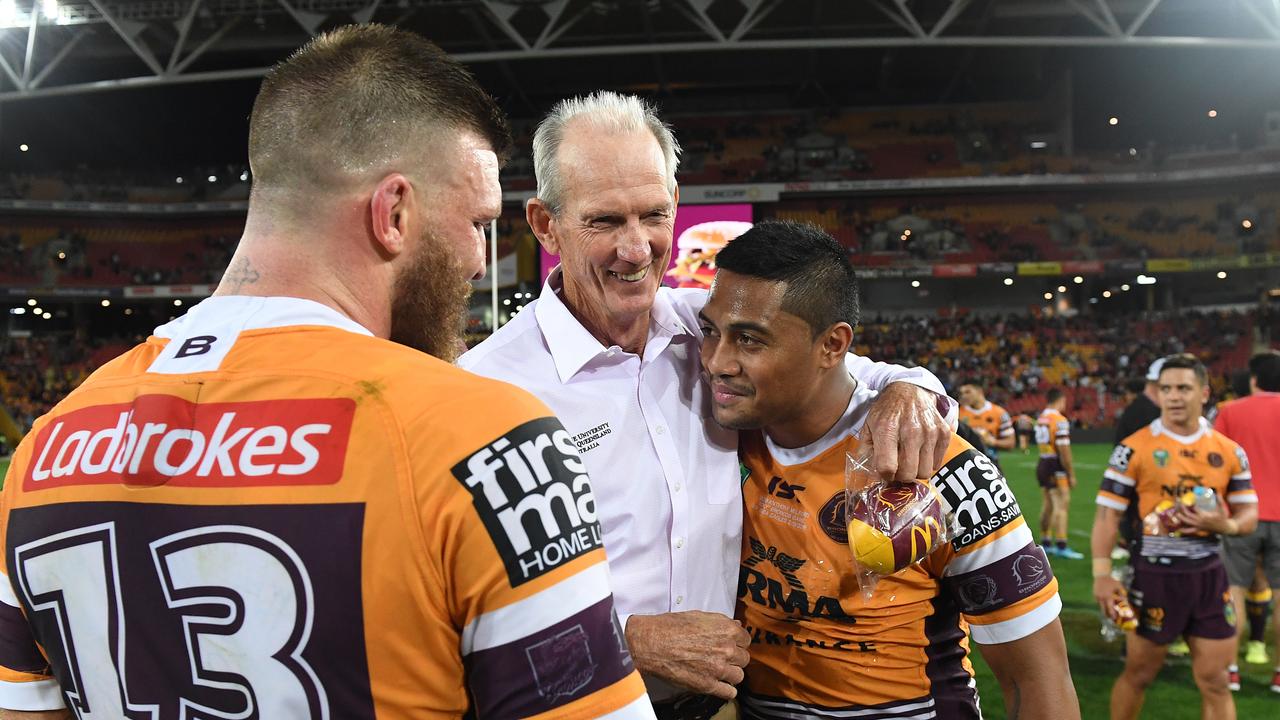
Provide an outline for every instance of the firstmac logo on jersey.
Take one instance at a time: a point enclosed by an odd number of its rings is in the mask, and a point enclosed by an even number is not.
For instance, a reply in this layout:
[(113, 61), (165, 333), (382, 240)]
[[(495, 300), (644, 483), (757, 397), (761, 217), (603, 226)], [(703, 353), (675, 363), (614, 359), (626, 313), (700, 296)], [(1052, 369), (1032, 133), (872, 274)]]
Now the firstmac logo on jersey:
[(972, 544), (1009, 523), (1022, 514), (1012, 492), (998, 468), (983, 454), (970, 449), (958, 455), (944, 466), (931, 481), (944, 497), (957, 525), (953, 548), (957, 550)]
[(473, 503), (503, 561), (513, 587), (532, 580), (577, 557), (604, 545), (589, 480), (573, 439), (557, 419), (547, 417), (527, 422), (509, 431), (452, 467), (453, 476), (472, 493)]
[(354, 401), (346, 398), (292, 399), (222, 403), (194, 403), (172, 395), (150, 394), (138, 396), (133, 402), (86, 407), (55, 417), (41, 429), (22, 486), (27, 492), (68, 485), (111, 484), (217, 487), (332, 484), (341, 479), (355, 407)]

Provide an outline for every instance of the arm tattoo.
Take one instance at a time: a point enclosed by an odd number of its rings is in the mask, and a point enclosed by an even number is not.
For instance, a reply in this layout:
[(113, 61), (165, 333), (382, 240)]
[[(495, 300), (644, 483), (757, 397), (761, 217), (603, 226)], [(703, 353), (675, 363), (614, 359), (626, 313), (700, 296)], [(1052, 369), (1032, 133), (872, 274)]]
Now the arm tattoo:
[(232, 264), (224, 274), (223, 281), (231, 292), (238, 292), (246, 285), (254, 284), (260, 279), (260, 275), (248, 258), (241, 258)]

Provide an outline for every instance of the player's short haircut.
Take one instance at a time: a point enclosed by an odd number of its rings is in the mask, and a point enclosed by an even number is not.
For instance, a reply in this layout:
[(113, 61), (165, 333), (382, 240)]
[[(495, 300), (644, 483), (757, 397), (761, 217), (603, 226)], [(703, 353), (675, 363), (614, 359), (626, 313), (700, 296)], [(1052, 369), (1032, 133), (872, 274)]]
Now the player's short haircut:
[(1167, 357), (1161, 369), (1161, 376), (1165, 372), (1172, 369), (1188, 369), (1193, 371), (1200, 385), (1203, 386), (1208, 386), (1208, 373), (1206, 368), (1202, 362), (1193, 355), (1186, 353), (1172, 355)]
[(985, 390), (983, 382), (977, 378), (964, 378), (957, 387), (972, 386), (976, 388), (980, 391), (984, 391)]
[(1269, 350), (1253, 355), (1249, 362), (1249, 374), (1254, 378), (1259, 389), (1268, 392), (1280, 392), (1280, 352), (1273, 350)]
[(1047, 391), (1046, 396), (1046, 404), (1052, 404), (1058, 401), (1064, 397), (1064, 394), (1062, 390), (1058, 388), (1052, 388)]
[(502, 162), (512, 148), (509, 127), (500, 109), (466, 68), (430, 41), (414, 33), (382, 24), (343, 26), (314, 38), (267, 74), (255, 101), (250, 120), (249, 155), (255, 188), (323, 187), (351, 176), (393, 168), (403, 158), (406, 170), (420, 165), (432, 152), (429, 141), (448, 132), (471, 131), (487, 141)]
[(552, 214), (558, 214), (567, 200), (564, 195), (564, 183), (559, 154), (567, 126), (575, 121), (615, 134), (624, 134), (648, 129), (657, 141), (665, 159), (665, 180), (668, 191), (674, 196), (676, 188), (676, 176), (681, 149), (669, 126), (659, 118), (654, 105), (638, 97), (607, 91), (598, 91), (589, 95), (564, 99), (557, 103), (537, 127), (532, 143), (532, 151), (538, 198), (546, 205)]
[(841, 321), (856, 329), (859, 319), (859, 295), (855, 272), (844, 247), (828, 234), (812, 224), (770, 220), (757, 224), (727, 244), (716, 256), (716, 268), (745, 276), (786, 283), (782, 309), (806, 321), (810, 326), (815, 339), (835, 324)]
[(1147, 381), (1142, 377), (1128, 379), (1125, 384), (1125, 390), (1130, 393), (1137, 395), (1143, 394), (1147, 383)]

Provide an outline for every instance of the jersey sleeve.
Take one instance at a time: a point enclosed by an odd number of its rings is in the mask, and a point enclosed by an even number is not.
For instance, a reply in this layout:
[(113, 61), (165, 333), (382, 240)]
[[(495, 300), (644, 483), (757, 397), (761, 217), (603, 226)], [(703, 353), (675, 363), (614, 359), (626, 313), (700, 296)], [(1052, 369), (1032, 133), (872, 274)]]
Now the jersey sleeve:
[(929, 559), (930, 570), (941, 579), (943, 589), (956, 603), (964, 619), (969, 623), (973, 640), (981, 644), (997, 644), (1015, 641), (1032, 634), (1059, 617), (1062, 605), (1053, 571), (1042, 549), (1036, 544), (1006, 479), (989, 459), (956, 437), (948, 451), (949, 460), (931, 482), (942, 494), (953, 515), (957, 532), (950, 546)]
[(1055, 444), (1060, 445), (1070, 445), (1070, 422), (1067, 418), (1059, 416), (1055, 421), (1054, 432)]
[(1248, 458), (1243, 448), (1237, 445), (1234, 448), (1232, 474), (1227, 485), (1226, 500), (1229, 506), (1258, 503), (1258, 497), (1252, 485), (1252, 477)]
[[(53, 677), (50, 665), (34, 638), (11, 581), (7, 555), (0, 552), (0, 707), (8, 710), (47, 711), (62, 709), (65, 705), (60, 687)], [(0, 491), (0, 538), (7, 537), (10, 494), (19, 485), (18, 478), (29, 448), (27, 443), (13, 458), (5, 479), (5, 490)]]
[(1010, 415), (1007, 411), (1002, 411), (1000, 417), (998, 437), (1003, 438), (1007, 438), (1014, 435), (1014, 428), (1012, 419)]
[(1137, 498), (1137, 474), (1134, 466), (1136, 462), (1135, 451), (1131, 445), (1122, 443), (1115, 447), (1105, 470), (1099, 491), (1096, 497), (1096, 504), (1122, 512), (1126, 511)]
[(437, 506), (423, 509), (424, 531), (435, 550), (453, 624), (461, 629), (460, 643), (467, 688), (477, 717), (596, 718), (652, 718), (652, 712), (617, 619), (590, 480), (569, 434), (540, 402), (508, 385), (468, 399), (470, 417), (481, 407), (489, 416), (467, 435), (464, 454), (439, 481), (448, 491)]

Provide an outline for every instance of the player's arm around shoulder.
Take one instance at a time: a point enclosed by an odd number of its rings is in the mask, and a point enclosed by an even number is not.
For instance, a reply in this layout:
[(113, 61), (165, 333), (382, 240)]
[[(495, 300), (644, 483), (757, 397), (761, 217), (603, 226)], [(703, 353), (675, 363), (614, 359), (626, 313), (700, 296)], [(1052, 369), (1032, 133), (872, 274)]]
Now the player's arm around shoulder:
[(414, 417), (404, 429), (418, 513), (427, 555), (444, 588), (445, 614), (460, 634), (467, 673), (466, 682), (479, 717), (594, 718), (611, 713), (620, 718), (652, 718), (652, 710), (617, 623), (594, 497), (585, 467), (568, 432), (541, 402), (512, 385), (473, 376), (455, 378), (455, 396), (442, 400), (433, 411)]

